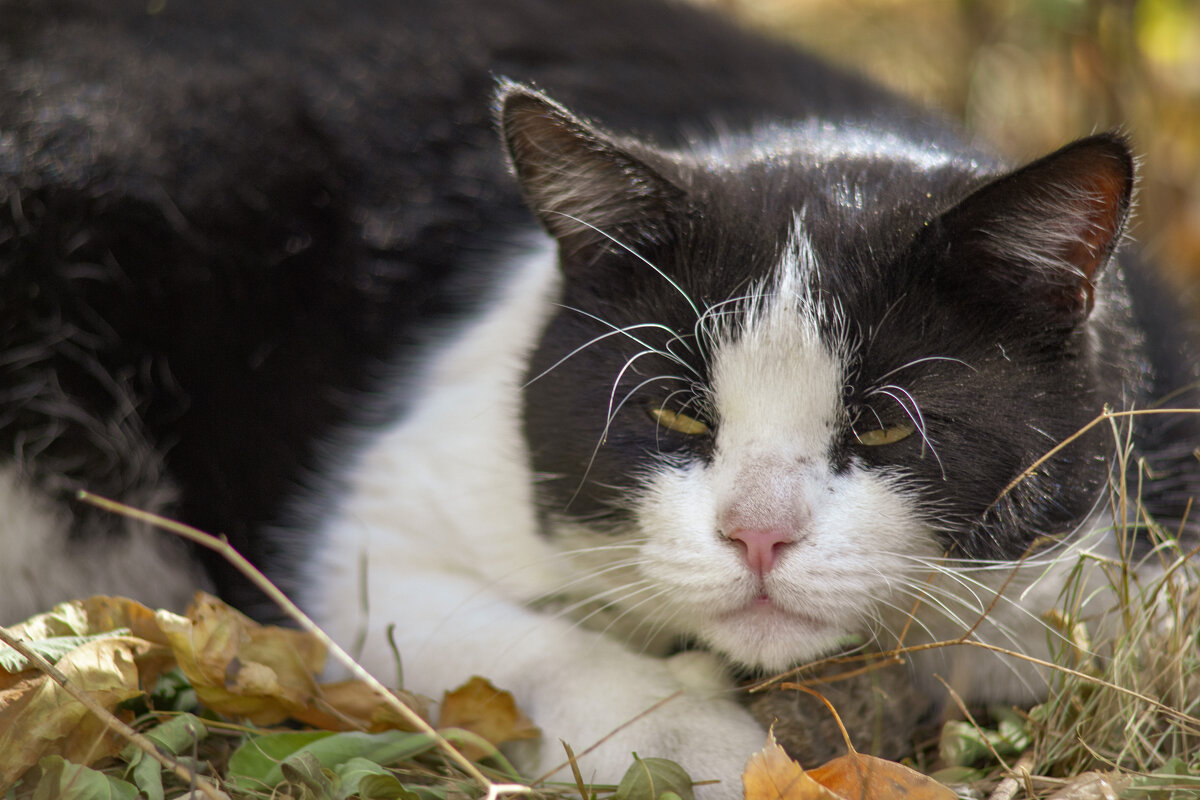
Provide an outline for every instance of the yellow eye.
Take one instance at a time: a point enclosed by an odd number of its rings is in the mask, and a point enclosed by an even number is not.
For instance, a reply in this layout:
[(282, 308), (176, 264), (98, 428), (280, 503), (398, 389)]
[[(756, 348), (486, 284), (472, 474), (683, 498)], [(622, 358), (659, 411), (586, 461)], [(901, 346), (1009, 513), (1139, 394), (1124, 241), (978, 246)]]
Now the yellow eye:
[(687, 435), (700, 435), (708, 432), (709, 428), (706, 423), (693, 417), (664, 408), (651, 408), (650, 413), (659, 425), (679, 433)]
[(911, 435), (915, 429), (910, 425), (897, 425), (866, 432), (862, 434), (855, 433), (858, 443), (867, 446), (879, 446), (892, 444), (900, 441)]

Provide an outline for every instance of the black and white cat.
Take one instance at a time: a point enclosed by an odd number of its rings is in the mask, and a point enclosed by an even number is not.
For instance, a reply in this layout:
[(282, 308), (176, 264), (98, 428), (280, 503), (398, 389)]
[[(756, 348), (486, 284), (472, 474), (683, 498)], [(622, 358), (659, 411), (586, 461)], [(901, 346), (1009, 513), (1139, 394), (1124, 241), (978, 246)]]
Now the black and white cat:
[[(385, 631), (393, 624), (408, 688), (433, 696), (477, 673), (512, 691), (546, 736), (524, 763), (533, 773), (563, 761), (560, 738), (581, 750), (679, 688), (684, 695), (618, 733), (581, 761), (587, 778), (615, 781), (634, 752), (677, 758), (713, 797), (738, 795), (740, 766), (765, 733), (728, 691), (727, 667), (779, 670), (867, 636), (892, 646), (916, 607), (908, 641), (961, 636), (992, 605), (976, 637), (1036, 654), (1048, 647), (1040, 613), (1052, 605), (1080, 549), (1116, 552), (1107, 492), (1118, 450), (1111, 430), (1095, 429), (1014, 480), (1103, 410), (1200, 405), (1183, 315), (1121, 245), (1133, 196), (1134, 160), (1120, 135), (1095, 135), (1018, 169), (966, 142), (950, 125), (865, 82), (693, 9), (635, 0), (570, 0), (167, 3), (149, 12), (143, 0), (0, 0), (0, 442), (0, 618), (9, 622), (66, 597), (99, 591), (137, 593), (153, 604), (179, 604), (206, 581), (242, 606), (270, 613), (224, 564), (194, 561), (160, 536), (71, 504), (69, 491), (83, 486), (223, 534), (283, 583), (341, 643), (365, 641), (361, 661), (380, 677), (397, 674)], [(1171, 530), (1200, 486), (1195, 418), (1150, 417), (1134, 426), (1132, 463), (1143, 460), (1142, 504)], [(962, 647), (914, 664), (918, 682), (941, 670), (973, 699), (1019, 699), (1038, 694), (1038, 674)]]

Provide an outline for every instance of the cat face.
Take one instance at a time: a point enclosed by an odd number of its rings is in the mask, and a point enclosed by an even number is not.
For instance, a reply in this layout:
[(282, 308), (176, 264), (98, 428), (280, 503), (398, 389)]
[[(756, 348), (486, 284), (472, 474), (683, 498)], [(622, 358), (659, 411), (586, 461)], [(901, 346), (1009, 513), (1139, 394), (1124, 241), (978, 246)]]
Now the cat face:
[(536, 93), (509, 86), (500, 104), (504, 132), (525, 197), (560, 247), (564, 294), (533, 355), (524, 397), (525, 429), (548, 536), (568, 537), (581, 531), (629, 543), (614, 577), (638, 588), (625, 599), (656, 624), (696, 636), (742, 663), (776, 669), (819, 654), (891, 609), (907, 608), (936, 564), (1018, 559), (1037, 538), (1067, 536), (1089, 515), (1109, 474), (1103, 437), (1084, 437), (1010, 487), (1034, 461), (1120, 398), (1120, 382), (1102, 358), (1105, 319), (1122, 313), (1104, 269), (1122, 233), (1132, 182), (1132, 163), (1124, 142), (1111, 136), (1085, 140), (1014, 173), (858, 131), (832, 137), (816, 126), (702, 146), (685, 155), (606, 135)]

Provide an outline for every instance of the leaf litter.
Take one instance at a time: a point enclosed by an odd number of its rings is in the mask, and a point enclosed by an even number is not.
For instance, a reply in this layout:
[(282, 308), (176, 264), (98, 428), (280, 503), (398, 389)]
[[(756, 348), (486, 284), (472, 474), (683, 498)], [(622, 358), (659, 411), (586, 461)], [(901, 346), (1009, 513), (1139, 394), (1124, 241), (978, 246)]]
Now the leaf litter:
[[(258, 624), (216, 598), (200, 592), (184, 615), (152, 610), (126, 598), (98, 596), (60, 605), (8, 630), (118, 720), (139, 724), (147, 741), (194, 774), (219, 774), (220, 797), (399, 798), (406, 800), (444, 800), (472, 795), (470, 780), (453, 776), (435, 756), (436, 738), (409, 725), (361, 681), (318, 682), (327, 655), (321, 641), (306, 632)], [(0, 789), (6, 797), (59, 798), (164, 798), (180, 789), (179, 779), (79, 703), (54, 678), (13, 648), (0, 645)], [(521, 780), (497, 748), (504, 743), (540, 737), (540, 731), (517, 705), (512, 695), (479, 676), (443, 696), (435, 727), (463, 753), (506, 781)], [(633, 763), (618, 787), (584, 787), (591, 798), (610, 793), (615, 800), (693, 800), (692, 779), (675, 762), (632, 755)], [(771, 740), (767, 749), (749, 760), (746, 773), (747, 800), (804, 800), (811, 795), (770, 792), (757, 772), (788, 756)], [(403, 691), (395, 695), (428, 721), (430, 701)], [(194, 706), (191, 714), (176, 707), (185, 692)], [(828, 788), (813, 798), (850, 798)], [(271, 729), (285, 722), (306, 726), (295, 730)], [(911, 795), (872, 793), (881, 800)]]
[[(259, 625), (211, 596), (200, 594), (185, 616), (154, 610), (122, 598), (95, 597), (58, 606), (0, 634), (20, 641), (28, 656), (0, 643), (0, 795), (6, 800), (177, 797), (190, 787), (212, 798), (392, 798), (438, 800), (535, 792), (539, 797), (630, 800), (693, 800), (691, 778), (671, 761), (636, 757), (619, 787), (575, 785), (526, 785), (500, 753), (497, 745), (539, 735), (507, 693), (478, 678), (444, 696), (445, 715), (432, 728), (428, 700), (397, 690), (385, 701), (365, 679), (323, 684), (316, 679), (324, 663), (328, 637)], [(1200, 612), (1200, 577), (1191, 556), (1140, 511), (1136, 523), (1156, 535), (1166, 572), (1143, 587), (1124, 557), (1106, 566), (1125, 603), (1117, 611), (1125, 624), (1104, 651), (1088, 650), (1086, 621), (1071, 613), (1072, 585), (1064, 591), (1065, 616), (1049, 624), (1079, 631), (1053, 664), (1051, 698), (1031, 711), (998, 708), (981, 724), (947, 726), (941, 744), (944, 759), (918, 753), (918, 761), (966, 796), (1004, 800), (1020, 797), (1065, 800), (1117, 797), (1182, 798), (1200, 796), (1200, 685), (1200, 657), (1194, 641)], [(949, 799), (956, 793), (907, 766), (856, 753), (847, 738), (847, 754), (813, 770), (803, 768), (769, 737), (766, 748), (749, 759), (743, 778), (746, 800)], [(83, 498), (121, 513), (137, 515), (222, 553), (266, 591), (273, 588), (224, 543), (195, 530), (96, 497)], [(280, 595), (275, 599), (307, 629), (321, 633)], [(93, 715), (70, 692), (83, 692), (98, 709)], [(903, 660), (906, 648), (864, 659)], [(46, 673), (56, 668), (71, 688), (69, 693)], [(117, 732), (126, 721), (145, 733), (141, 744), (132, 730)], [(1123, 502), (1125, 486), (1114, 487), (1114, 503)], [(1025, 749), (1014, 767), (1004, 758)], [(271, 729), (284, 721), (297, 729)]]

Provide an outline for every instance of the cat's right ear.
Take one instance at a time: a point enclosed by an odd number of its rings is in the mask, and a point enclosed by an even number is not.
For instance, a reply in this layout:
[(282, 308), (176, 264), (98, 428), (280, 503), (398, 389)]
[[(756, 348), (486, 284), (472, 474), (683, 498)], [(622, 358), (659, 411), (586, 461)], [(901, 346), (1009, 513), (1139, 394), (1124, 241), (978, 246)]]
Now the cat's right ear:
[(526, 86), (510, 83), (501, 85), (497, 97), (498, 117), (503, 138), (524, 199), (549, 233), (559, 241), (565, 259), (573, 259), (599, 248), (611, 249), (630, 248), (661, 235), (670, 207), (683, 193), (641, 158), (611, 136), (579, 118), (543, 94)]
[(1115, 134), (1100, 134), (1076, 142), (980, 188), (939, 219), (938, 225), (953, 267), (945, 276), (949, 282), (999, 302), (1007, 301), (1022, 309), (1033, 310), (1048, 319), (1075, 324), (1087, 318), (1093, 308), (1095, 287), (1124, 234), (1134, 185), (1134, 161), (1127, 140)]

